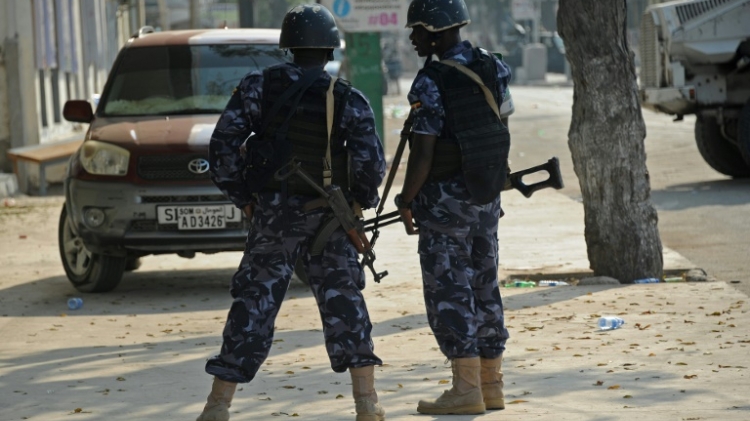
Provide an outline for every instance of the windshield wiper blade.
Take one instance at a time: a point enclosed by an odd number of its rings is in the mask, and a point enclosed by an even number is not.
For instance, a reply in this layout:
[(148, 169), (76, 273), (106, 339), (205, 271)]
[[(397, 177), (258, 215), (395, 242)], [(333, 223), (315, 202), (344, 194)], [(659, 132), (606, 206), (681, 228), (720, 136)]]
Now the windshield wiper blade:
[(153, 115), (179, 115), (202, 114), (219, 114), (224, 110), (213, 109), (209, 109), (195, 108), (193, 109), (188, 109), (169, 111), (162, 112), (158, 113), (154, 113)]

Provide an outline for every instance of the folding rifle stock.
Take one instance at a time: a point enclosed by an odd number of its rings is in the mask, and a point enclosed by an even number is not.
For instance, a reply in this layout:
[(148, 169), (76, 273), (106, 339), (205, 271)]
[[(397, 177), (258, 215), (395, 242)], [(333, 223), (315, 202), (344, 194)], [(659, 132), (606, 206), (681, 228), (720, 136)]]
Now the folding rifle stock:
[[(559, 161), (557, 157), (553, 157), (543, 164), (523, 170), (508, 174), (505, 185), (503, 190), (508, 190), (515, 189), (522, 193), (527, 198), (531, 197), (535, 191), (546, 188), (560, 189), (564, 187), (559, 166)], [(381, 227), (401, 221), (398, 211), (394, 211), (377, 217), (369, 219), (364, 221), (364, 231), (373, 231), (377, 220), (377, 226)], [(527, 175), (536, 173), (541, 171), (546, 171), (548, 175), (547, 179), (535, 183), (529, 184), (523, 183), (523, 177)]]

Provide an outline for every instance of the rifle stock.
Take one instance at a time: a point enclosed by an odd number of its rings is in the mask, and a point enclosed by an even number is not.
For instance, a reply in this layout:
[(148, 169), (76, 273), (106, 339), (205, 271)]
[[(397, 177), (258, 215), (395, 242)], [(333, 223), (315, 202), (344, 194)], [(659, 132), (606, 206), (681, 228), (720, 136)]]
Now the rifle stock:
[(340, 187), (333, 185), (324, 188), (314, 181), (306, 171), (302, 169), (300, 163), (295, 163), (293, 160), (281, 168), (274, 174), (274, 178), (280, 181), (295, 175), (301, 178), (318, 192), (332, 210), (336, 220), (343, 229), (350, 241), (354, 246), (359, 254), (363, 255), (362, 264), (368, 267), (371, 271), (374, 277), (375, 282), (378, 282), (389, 273), (387, 271), (377, 272), (374, 267), (373, 263), (376, 258), (369, 240), (366, 235), (362, 221), (356, 216), (354, 211), (349, 205)]
[[(551, 188), (560, 189), (564, 187), (557, 157), (553, 157), (544, 164), (508, 174), (504, 190), (515, 189), (522, 193), (525, 197), (529, 198), (535, 191), (546, 188)], [(548, 172), (548, 177), (546, 180), (528, 185), (523, 182), (523, 176), (534, 173), (544, 171)]]
[[(557, 157), (553, 157), (543, 164), (523, 170), (508, 174), (503, 191), (515, 189), (522, 193), (527, 198), (531, 197), (534, 192), (546, 188), (551, 188), (560, 189), (564, 187), (559, 166), (559, 161)], [(364, 221), (364, 231), (374, 231), (376, 221), (378, 228), (392, 224), (400, 221), (400, 216), (398, 211), (395, 211), (373, 218)], [(541, 171), (545, 171), (549, 174), (547, 179), (536, 183), (529, 184), (523, 183), (523, 177)]]

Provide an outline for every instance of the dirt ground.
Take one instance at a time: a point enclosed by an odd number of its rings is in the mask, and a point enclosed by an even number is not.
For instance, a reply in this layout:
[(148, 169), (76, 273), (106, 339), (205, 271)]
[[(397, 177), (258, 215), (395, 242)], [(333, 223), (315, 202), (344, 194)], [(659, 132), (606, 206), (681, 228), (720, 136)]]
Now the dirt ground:
[[(702, 163), (689, 136), (689, 127), (646, 114), (649, 137), (647, 147), (654, 201), (659, 211), (661, 236), (672, 262), (681, 263), (681, 251), (721, 280), (742, 280), (738, 285), (724, 282), (522, 289), (502, 288), (511, 340), (505, 358), (507, 410), (478, 416), (474, 420), (533, 419), (542, 421), (619, 420), (748, 420), (747, 389), (747, 295), (736, 290), (746, 284), (749, 231), (747, 184), (716, 175)], [(202, 370), (205, 359), (217, 351), (229, 302), (228, 284), (241, 256), (235, 252), (185, 259), (174, 256), (145, 257), (141, 269), (126, 275), (119, 287), (109, 294), (79, 294), (65, 278), (57, 247), (57, 226), (63, 200), (58, 186), (53, 186), (49, 197), (20, 197), (0, 204), (0, 360), (0, 420), (194, 420), (202, 406), (211, 381)], [(572, 90), (564, 87), (518, 87), (516, 116), (511, 118), (512, 148), (511, 167), (520, 170), (559, 156), (566, 187), (559, 192), (545, 190), (527, 200), (512, 191), (506, 195), (507, 216), (501, 220), (502, 273), (556, 273), (586, 269), (580, 194), (565, 140)], [(381, 284), (369, 283), (365, 291), (373, 323), (376, 352), (387, 363), (378, 369), (377, 390), (392, 420), (414, 420), (417, 400), (435, 396), (446, 387), (451, 375), (426, 323), (415, 240), (398, 225), (385, 228), (378, 248), (378, 267), (391, 273)], [(312, 420), (353, 420), (348, 376), (331, 373), (325, 353), (314, 297), (297, 282), (290, 289), (277, 321), (273, 350), (257, 379), (239, 390), (231, 411), (233, 419), (262, 420), (284, 418)], [(385, 120), (386, 154), (394, 154), (406, 100), (391, 95), (384, 106), (393, 114)], [(594, 323), (603, 313), (625, 317), (626, 327), (613, 332), (597, 332)], [(67, 310), (66, 299), (83, 296), (83, 307), (76, 311)]]

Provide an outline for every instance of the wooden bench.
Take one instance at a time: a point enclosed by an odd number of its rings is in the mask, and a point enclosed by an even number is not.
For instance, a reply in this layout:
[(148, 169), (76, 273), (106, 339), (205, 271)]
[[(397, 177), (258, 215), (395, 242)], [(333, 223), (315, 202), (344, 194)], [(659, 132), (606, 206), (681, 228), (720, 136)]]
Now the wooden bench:
[(78, 149), (83, 142), (82, 138), (36, 145), (14, 148), (7, 151), (8, 158), (12, 161), (14, 172), (18, 178), (20, 176), (18, 166), (19, 161), (37, 164), (39, 168), (39, 196), (46, 195), (47, 186), (46, 177), (46, 167), (57, 164), (65, 163)]

